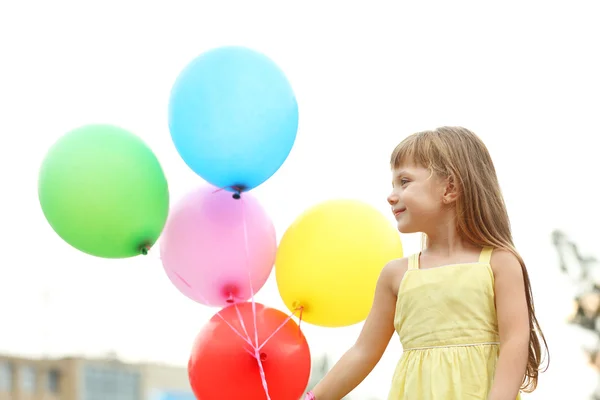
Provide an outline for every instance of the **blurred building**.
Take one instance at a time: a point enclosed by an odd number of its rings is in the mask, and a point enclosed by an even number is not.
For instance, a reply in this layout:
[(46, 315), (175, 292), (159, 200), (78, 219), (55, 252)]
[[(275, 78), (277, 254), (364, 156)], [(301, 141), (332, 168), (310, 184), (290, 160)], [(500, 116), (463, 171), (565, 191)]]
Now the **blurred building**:
[(121, 362), (115, 358), (97, 359), (73, 358), (55, 359), (34, 359), (0, 355), (0, 400), (195, 400), (189, 384), (186, 368), (152, 364), (129, 364)]

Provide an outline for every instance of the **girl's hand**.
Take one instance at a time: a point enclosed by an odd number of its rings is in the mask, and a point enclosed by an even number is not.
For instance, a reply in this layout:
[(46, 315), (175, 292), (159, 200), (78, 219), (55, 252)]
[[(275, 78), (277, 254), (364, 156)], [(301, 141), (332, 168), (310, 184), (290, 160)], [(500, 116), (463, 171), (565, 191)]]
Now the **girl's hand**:
[(310, 391), (305, 395), (304, 400), (316, 400), (316, 399), (312, 391)]

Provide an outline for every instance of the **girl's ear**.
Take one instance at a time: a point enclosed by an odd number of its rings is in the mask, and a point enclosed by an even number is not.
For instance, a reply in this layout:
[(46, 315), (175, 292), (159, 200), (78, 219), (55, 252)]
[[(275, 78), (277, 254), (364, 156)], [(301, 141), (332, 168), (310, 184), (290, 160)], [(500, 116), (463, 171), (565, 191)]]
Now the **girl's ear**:
[(457, 199), (459, 194), (458, 187), (456, 184), (456, 181), (453, 175), (450, 175), (446, 180), (446, 186), (445, 191), (443, 195), (442, 200), (444, 204), (449, 204), (455, 202)]

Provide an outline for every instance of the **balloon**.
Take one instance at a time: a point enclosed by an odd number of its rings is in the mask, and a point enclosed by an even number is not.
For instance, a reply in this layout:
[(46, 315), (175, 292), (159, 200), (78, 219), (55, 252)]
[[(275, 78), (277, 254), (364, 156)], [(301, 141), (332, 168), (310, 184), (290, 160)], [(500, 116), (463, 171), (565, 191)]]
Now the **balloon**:
[(169, 208), (169, 195), (167, 182), (159, 162), (153, 152), (140, 138), (121, 128), (109, 125), (87, 125), (69, 132), (55, 143), (46, 156), (40, 169), (38, 185), (39, 199), (45, 217), (59, 236), (73, 247), (91, 255), (107, 258), (123, 258), (136, 256), (147, 251), (157, 240), (165, 224)]
[(303, 320), (312, 324), (327, 327), (338, 327), (352, 325), (365, 319), (370, 310), (378, 277), (384, 265), (393, 259), (402, 258), (402, 246), (398, 232), (381, 213), (367, 204), (352, 200), (333, 200), (319, 204), (300, 215), (284, 234), (280, 242), (275, 264), (275, 274), (281, 298), (290, 310), (303, 306)]
[(246, 192), (239, 200), (233, 199), (231, 193), (206, 185), (190, 193), (175, 206), (170, 215), (162, 237), (160, 246), (162, 263), (171, 282), (187, 297), (202, 304), (213, 306), (224, 306), (235, 302), (246, 301), (251, 297), (250, 282), (255, 293), (264, 285), (273, 267), (277, 245), (275, 230), (271, 220), (255, 197)]
[(182, 158), (193, 171), (213, 185), (233, 191), (235, 186), (243, 191), (255, 188), (274, 174), (286, 159), (294, 144), (298, 126), (298, 107), (294, 93), (285, 75), (274, 62), (264, 55), (248, 48), (232, 46), (218, 48), (205, 52), (188, 64), (178, 77), (171, 91), (169, 110), (169, 126), (173, 142)]
[[(198, 399), (207, 400), (241, 399), (254, 400), (263, 400), (267, 398), (263, 386), (257, 359), (253, 355), (254, 351), (228, 324), (244, 335), (244, 330), (237, 315), (237, 307), (253, 344), (254, 342), (254, 321), (251, 302), (227, 307), (220, 311), (222, 318), (216, 315), (203, 327), (194, 344), (188, 366), (191, 388)], [(286, 322), (287, 316), (278, 310), (256, 303), (256, 325), (260, 345), (284, 323), (282, 328), (268, 341), (260, 351), (260, 357), (264, 371), (270, 398), (274, 400), (298, 400), (307, 386), (310, 373), (311, 358), (308, 344), (298, 325), (291, 319)]]

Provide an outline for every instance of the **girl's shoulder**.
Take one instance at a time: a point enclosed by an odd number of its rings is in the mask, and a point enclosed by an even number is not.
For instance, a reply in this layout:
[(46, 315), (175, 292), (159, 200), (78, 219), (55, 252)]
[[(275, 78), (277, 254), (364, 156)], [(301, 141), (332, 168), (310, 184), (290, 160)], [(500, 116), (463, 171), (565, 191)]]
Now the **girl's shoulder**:
[(490, 262), (490, 266), (495, 277), (507, 273), (514, 273), (520, 271), (522, 269), (520, 260), (518, 258), (515, 254), (508, 250), (502, 249), (494, 249), (491, 255)]
[(496, 298), (517, 298), (525, 291), (528, 283), (527, 273), (523, 264), (519, 257), (515, 254), (507, 250), (501, 249), (495, 249), (492, 254), (489, 264), (493, 275), (493, 281)]
[(388, 282), (393, 293), (398, 293), (399, 288), (402, 280), (409, 266), (409, 257), (403, 257), (405, 258), (395, 259), (387, 263), (384, 267), (381, 272), (380, 279), (384, 280)]

